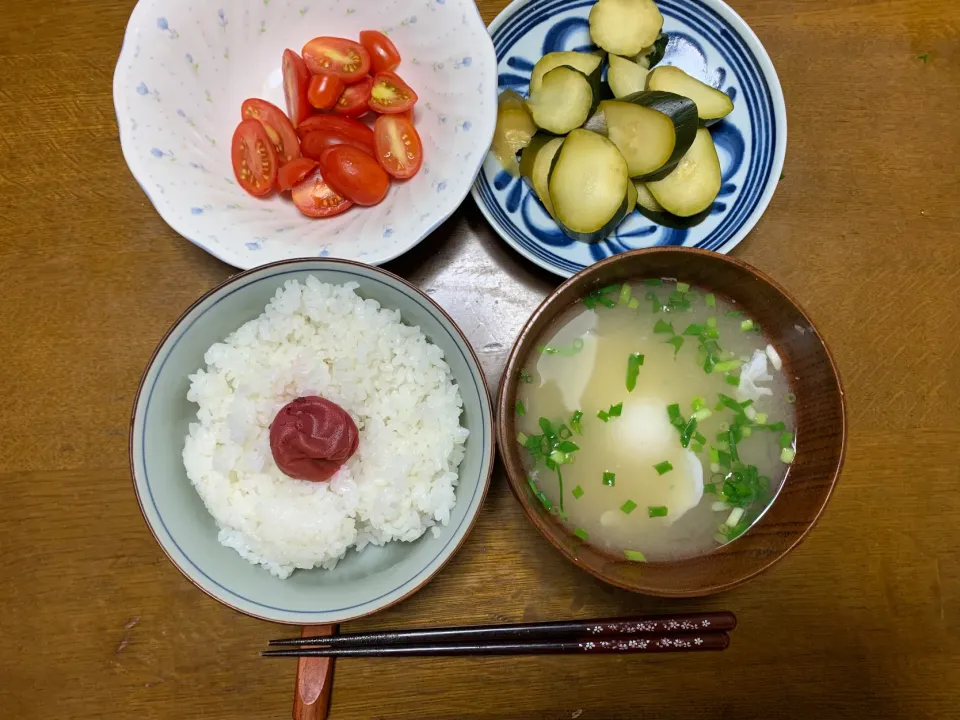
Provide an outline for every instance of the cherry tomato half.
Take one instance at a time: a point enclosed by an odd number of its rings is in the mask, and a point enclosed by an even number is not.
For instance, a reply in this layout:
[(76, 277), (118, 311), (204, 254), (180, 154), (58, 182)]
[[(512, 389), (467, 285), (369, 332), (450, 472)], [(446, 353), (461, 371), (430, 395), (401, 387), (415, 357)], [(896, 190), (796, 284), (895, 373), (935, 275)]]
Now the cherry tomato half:
[(294, 187), (292, 191), (292, 200), (300, 212), (311, 217), (328, 217), (339, 214), (351, 207), (353, 203), (335, 192), (330, 187), (325, 181), (320, 169), (316, 169)]
[(315, 115), (304, 122), (298, 129), (301, 139), (301, 153), (317, 160), (323, 149), (338, 144), (348, 144), (363, 150), (373, 157), (375, 153), (374, 132), (366, 125), (354, 119), (337, 115)]
[(266, 101), (255, 98), (251, 98), (244, 101), (241, 107), (242, 119), (257, 119), (264, 127), (277, 152), (277, 158), (282, 165), (300, 156), (298, 137), (290, 121), (278, 107)]
[(231, 143), (231, 155), (234, 174), (241, 187), (253, 196), (261, 196), (270, 192), (276, 180), (278, 163), (275, 149), (264, 127), (258, 120), (247, 119), (240, 122), (235, 131)]
[(371, 60), (372, 71), (376, 73), (392, 71), (400, 64), (401, 57), (395, 45), (386, 35), (378, 31), (366, 30), (360, 32), (359, 39), (361, 44), (369, 53)]
[(353, 118), (361, 116), (369, 111), (369, 102), (373, 85), (373, 79), (369, 76), (347, 87), (340, 96), (333, 109), (335, 113)]
[(418, 99), (417, 94), (400, 78), (392, 72), (379, 73), (375, 76), (369, 105), (370, 109), (382, 114), (402, 113), (412, 108)]
[(375, 205), (384, 199), (389, 188), (390, 180), (387, 174), (373, 158), (357, 148), (346, 145), (340, 145), (329, 149), (321, 156), (320, 167), (327, 184), (337, 193), (359, 205)]
[(302, 51), (303, 58), (309, 71), (314, 74), (328, 73), (338, 75), (346, 85), (359, 81), (370, 72), (370, 55), (363, 46), (353, 41), (335, 37), (318, 37), (307, 42)]
[(317, 164), (315, 160), (305, 157), (300, 157), (284, 165), (278, 170), (277, 179), (277, 188), (282, 192), (291, 190), (294, 186), (302, 180), (316, 168)]
[(376, 158), (385, 171), (395, 178), (402, 179), (410, 178), (418, 172), (422, 164), (423, 155), (421, 139), (413, 125), (404, 115), (381, 115), (374, 125)]
[(289, 119), (295, 128), (312, 113), (307, 97), (310, 74), (302, 58), (292, 50), (288, 49), (283, 52), (282, 63), (283, 84), (285, 98)]
[(346, 86), (338, 76), (326, 73), (312, 76), (309, 81), (308, 98), (310, 105), (320, 110), (329, 110), (336, 105)]

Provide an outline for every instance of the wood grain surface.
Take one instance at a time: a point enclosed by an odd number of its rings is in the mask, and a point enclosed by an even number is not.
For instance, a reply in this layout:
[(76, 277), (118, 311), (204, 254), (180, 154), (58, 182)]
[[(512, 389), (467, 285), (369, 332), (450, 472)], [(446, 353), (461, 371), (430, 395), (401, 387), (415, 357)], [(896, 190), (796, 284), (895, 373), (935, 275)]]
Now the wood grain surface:
[[(338, 662), (332, 718), (870, 718), (960, 718), (960, 401), (960, 202), (960, 56), (960, 5), (948, 0), (732, 0), (771, 52), (788, 104), (789, 142), (784, 178), (763, 220), (735, 253), (787, 285), (815, 318), (835, 352), (848, 392), (851, 432), (846, 468), (820, 525), (800, 548), (767, 575), (719, 598), (663, 602), (607, 588), (563, 559), (528, 525), (498, 472), (473, 534), (459, 554), (421, 593), (375, 617), (346, 625), (342, 631), (728, 608), (741, 619), (728, 652), (701, 656), (364, 660)], [(175, 234), (158, 216), (123, 164), (111, 98), (111, 77), (133, 0), (43, 0), (5, 4), (0, 15), (0, 664), (0, 718), (288, 718), (296, 663), (259, 660), (255, 651), (290, 630), (238, 615), (199, 592), (164, 558), (138, 512), (128, 476), (126, 438), (133, 392), (154, 344), (186, 305), (233, 271)], [(459, 212), (418, 248), (389, 266), (428, 290), (461, 324), (480, 355), (494, 388), (511, 341), (535, 304), (557, 281), (523, 261), (495, 236), (469, 198)], [(480, 0), (483, 17), (492, 20), (504, 0)]]

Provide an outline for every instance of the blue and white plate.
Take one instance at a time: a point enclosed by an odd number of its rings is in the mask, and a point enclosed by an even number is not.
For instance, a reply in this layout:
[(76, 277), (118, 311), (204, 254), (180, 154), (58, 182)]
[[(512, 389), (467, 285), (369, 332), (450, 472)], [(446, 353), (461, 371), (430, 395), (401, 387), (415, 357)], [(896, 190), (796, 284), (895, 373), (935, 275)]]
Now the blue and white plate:
[[(723, 171), (723, 186), (708, 218), (694, 228), (676, 231), (653, 223), (638, 213), (631, 214), (605, 241), (588, 245), (568, 238), (551, 219), (526, 183), (507, 174), (489, 153), (471, 193), (493, 228), (516, 250), (535, 263), (559, 275), (570, 276), (599, 260), (628, 250), (664, 245), (688, 246), (726, 253), (739, 243), (755, 225), (772, 198), (781, 173), (786, 149), (786, 111), (780, 83), (768, 54), (749, 26), (722, 0), (657, 0), (670, 41), (662, 64), (673, 65), (729, 94), (736, 107), (726, 119), (711, 128)], [(588, 15), (596, 0), (514, 0), (489, 26), (498, 59), (499, 90), (512, 89), (525, 96), (534, 63), (546, 52), (595, 49), (589, 38)]]

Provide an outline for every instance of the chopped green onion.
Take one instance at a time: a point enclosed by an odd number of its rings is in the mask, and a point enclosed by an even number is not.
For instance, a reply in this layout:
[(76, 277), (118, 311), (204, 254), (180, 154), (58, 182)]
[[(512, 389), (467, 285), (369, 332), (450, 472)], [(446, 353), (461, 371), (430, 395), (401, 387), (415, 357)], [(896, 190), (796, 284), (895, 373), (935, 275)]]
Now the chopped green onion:
[(604, 486), (611, 487), (615, 487), (615, 480), (616, 476), (614, 472), (604, 471), (602, 478), (602, 482)]
[(736, 387), (739, 387), (740, 381), (740, 376), (729, 374), (725, 374), (725, 380), (726, 384)]
[(664, 461), (653, 466), (657, 473), (662, 476), (673, 469), (672, 464), (668, 461)]
[(525, 371), (521, 370), (520, 375), (520, 380), (525, 383), (532, 383), (533, 379), (531, 375)]
[(729, 453), (720, 450), (718, 464), (722, 467), (729, 468), (731, 464), (731, 457)]
[(703, 488), (703, 492), (707, 494), (716, 494), (717, 492), (715, 483), (709, 482), (710, 483), (705, 483)]
[(791, 404), (795, 403), (797, 398), (796, 394), (792, 392), (791, 392), (786, 395), (786, 401)]
[(677, 291), (684, 293), (688, 292), (690, 289), (690, 284), (682, 282), (677, 282), (676, 287)]
[(758, 413), (754, 419), (756, 423), (761, 425), (766, 424), (768, 418), (765, 413)]
[(611, 406), (607, 412), (609, 417), (619, 417), (622, 413), (623, 403), (621, 402)]
[(557, 446), (558, 450), (562, 452), (567, 454), (578, 451), (581, 448), (575, 443), (569, 440), (560, 442)]
[(720, 469), (720, 466), (718, 462), (711, 462), (709, 467), (712, 473), (719, 473)]
[(731, 360), (717, 363), (712, 367), (712, 372), (721, 373), (726, 373), (740, 368), (741, 364), (739, 360)]
[(706, 407), (706, 399), (700, 396), (697, 396), (692, 400), (691, 405), (691, 409), (694, 411), (700, 410), (702, 408)]
[(695, 442), (691, 443), (690, 448), (693, 452), (698, 453), (702, 451), (703, 449), (703, 445), (698, 442)]
[(793, 434), (789, 432), (785, 432), (780, 435), (779, 441), (779, 446), (782, 448), (787, 448), (792, 446), (793, 442)]
[(740, 521), (744, 513), (744, 509), (739, 507), (735, 507), (730, 513), (727, 519), (724, 524), (728, 527), (731, 528), (735, 527)]
[(754, 325), (753, 321), (750, 319), (746, 319), (741, 322), (740, 326), (741, 332), (745, 332), (749, 331), (753, 329)]
[(517, 415), (521, 417), (526, 414), (526, 410), (524, 405), (522, 401), (517, 401), (516, 406), (516, 411)]
[(572, 494), (575, 499), (578, 499), (584, 495), (584, 491), (580, 485), (578, 485), (572, 490)]
[(671, 421), (672, 422), (681, 417), (680, 409), (679, 408), (679, 404), (672, 404), (667, 406), (667, 410), (668, 416)]
[(626, 559), (633, 562), (646, 562), (646, 558), (642, 552), (633, 550), (625, 550), (624, 553)]
[(525, 447), (529, 438), (524, 433), (520, 432), (517, 435), (517, 442)]
[(550, 422), (547, 418), (541, 416), (538, 421), (539, 426), (546, 436), (551, 437), (555, 435), (555, 433)]
[(567, 454), (562, 451), (558, 449), (553, 451), (549, 457), (550, 460), (557, 465), (567, 464), (569, 461)]
[(716, 308), (715, 295), (711, 293), (705, 295), (705, 300), (707, 307)]
[(772, 431), (781, 431), (785, 430), (785, 424), (781, 421), (774, 423), (770, 423), (762, 426), (762, 428)]
[(781, 451), (780, 458), (782, 462), (786, 464), (790, 464), (794, 461), (795, 457), (795, 451), (791, 448), (783, 448)]
[(588, 535), (587, 531), (586, 531), (581, 528), (576, 528), (574, 531), (574, 535), (582, 541), (586, 541), (588, 539)]
[(717, 326), (717, 320), (716, 316), (709, 316), (706, 320), (706, 324), (707, 328), (711, 328), (715, 329)]
[(681, 445), (685, 448), (688, 446), (696, 430), (697, 422), (696, 414), (694, 414), (684, 427), (681, 433)]
[(651, 278), (644, 281), (645, 285), (650, 286), (663, 286), (663, 283), (662, 279), (655, 278)]
[(694, 412), (692, 416), (694, 418), (698, 421), (702, 421), (712, 416), (713, 412), (708, 408), (704, 407)]
[(657, 321), (654, 327), (654, 332), (659, 334), (663, 334), (668, 333), (675, 336), (675, 332), (672, 323), (665, 321), (661, 319)]
[(684, 337), (676, 335), (666, 341), (665, 342), (674, 346), (675, 350), (675, 355), (678, 353), (684, 343)]
[(571, 430), (565, 425), (562, 425), (558, 428), (557, 433), (558, 437), (562, 440), (568, 440), (573, 434)]
[(735, 431), (732, 427), (728, 432), (729, 440), (728, 440), (730, 451), (731, 460), (735, 463), (739, 462), (739, 457), (737, 447), (737, 439), (735, 433)]
[(743, 317), (744, 313), (742, 311), (736, 310), (728, 310), (730, 311), (726, 311), (725, 315), (731, 317)]
[(635, 310), (639, 308), (640, 304), (639, 300), (635, 298), (631, 298), (627, 305), (629, 309)]
[(583, 417), (583, 413), (579, 410), (576, 410), (573, 414), (570, 421), (570, 425), (578, 434), (582, 435), (582, 428), (580, 423)]
[(753, 399), (749, 399), (740, 403), (739, 402), (740, 407), (745, 409), (750, 407), (754, 404), (754, 400)]
[(625, 304), (629, 302), (631, 298), (631, 290), (629, 284), (625, 283), (621, 286), (618, 303)]
[(694, 434), (694, 438), (699, 444), (704, 445), (706, 444), (707, 440), (706, 436), (699, 431)]
[(626, 388), (628, 392), (632, 392), (635, 388), (637, 379), (639, 375), (639, 371), (644, 362), (644, 355), (635, 353), (628, 357), (626, 380)]
[(715, 340), (719, 338), (720, 334), (719, 330), (715, 327), (707, 326), (704, 331), (703, 336), (711, 340)]
[(750, 437), (752, 434), (752, 429), (748, 426), (746, 426), (741, 428), (742, 437)]
[(705, 330), (705, 326), (700, 324), (690, 324), (683, 332), (682, 334), (688, 336), (698, 336), (702, 334)]
[(597, 413), (597, 417), (602, 421), (604, 422), (608, 422), (609, 416), (607, 412), (603, 410), (599, 410)]
[(719, 463), (719, 452), (717, 448), (711, 446), (708, 451), (709, 457), (712, 463)]
[(648, 516), (651, 518), (659, 517), (663, 517), (667, 516), (668, 512), (668, 508), (665, 506), (648, 506)]
[(628, 499), (620, 508), (623, 513), (628, 515), (632, 513), (636, 509), (637, 505), (634, 501)]

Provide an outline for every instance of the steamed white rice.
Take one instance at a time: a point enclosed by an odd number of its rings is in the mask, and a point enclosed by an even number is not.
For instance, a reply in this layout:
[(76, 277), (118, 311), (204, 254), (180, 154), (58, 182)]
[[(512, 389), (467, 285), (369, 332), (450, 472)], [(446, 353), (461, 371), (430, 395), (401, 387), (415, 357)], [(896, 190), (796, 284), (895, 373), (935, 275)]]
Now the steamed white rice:
[[(402, 324), (399, 311), (384, 310), (376, 301), (359, 298), (355, 282), (339, 286), (322, 283), (312, 276), (304, 284), (288, 280), (257, 319), (247, 323), (205, 352), (206, 368), (191, 376), (187, 399), (198, 404), (197, 422), (191, 424), (182, 455), (188, 476), (219, 527), (219, 542), (279, 577), (286, 578), (297, 568), (333, 568), (351, 547), (417, 540), (428, 528), (448, 524), (468, 431), (459, 424), (463, 401), (440, 349), (427, 341), (418, 328)], [(300, 481), (284, 475), (273, 462), (268, 430), (277, 412), (294, 398), (316, 394), (343, 406), (359, 427), (359, 449), (329, 482)]]

